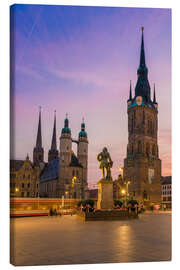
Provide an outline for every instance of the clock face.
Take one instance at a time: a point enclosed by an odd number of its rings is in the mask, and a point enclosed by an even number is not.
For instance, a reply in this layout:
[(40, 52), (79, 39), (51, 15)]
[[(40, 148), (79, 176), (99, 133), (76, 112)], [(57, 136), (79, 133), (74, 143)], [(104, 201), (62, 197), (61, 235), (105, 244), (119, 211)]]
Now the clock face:
[(137, 96), (136, 98), (136, 102), (139, 107), (142, 103), (142, 97), (141, 96)]

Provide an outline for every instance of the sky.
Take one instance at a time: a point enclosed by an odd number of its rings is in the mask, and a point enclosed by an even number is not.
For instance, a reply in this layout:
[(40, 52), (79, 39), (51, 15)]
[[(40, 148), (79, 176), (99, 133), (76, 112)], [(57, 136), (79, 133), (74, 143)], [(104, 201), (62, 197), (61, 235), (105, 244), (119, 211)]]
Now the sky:
[[(126, 148), (128, 140), (127, 121), (127, 101), (129, 94), (130, 79), (132, 83), (133, 95), (137, 79), (137, 69), (139, 64), (141, 36), (141, 27), (144, 27), (145, 56), (148, 69), (148, 76), (152, 94), (154, 82), (156, 86), (156, 96), (159, 108), (158, 119), (158, 138), (160, 159), (162, 160), (162, 175), (171, 175), (171, 9), (135, 8), (89, 7), (67, 6), (23, 5), (14, 5), (11, 9), (11, 33), (12, 39), (11, 48), (14, 52), (11, 58), (11, 62), (13, 69), (13, 77), (11, 78), (13, 126), (11, 137), (13, 141), (13, 145), (10, 158), (17, 159), (25, 159), (27, 152), (31, 159), (36, 140), (37, 132), (39, 105), (42, 107), (42, 139), (45, 152), (45, 160), (47, 160), (47, 154), (51, 144), (54, 110), (56, 110), (57, 128), (57, 144), (59, 149), (59, 139), (64, 122), (65, 114), (68, 113), (69, 123), (72, 134), (72, 138), (77, 139), (82, 120), (84, 116), (89, 142), (88, 171), (88, 180), (90, 188), (102, 177), (96, 157), (103, 147), (107, 146), (113, 161), (112, 177), (116, 178), (126, 156)], [(72, 145), (76, 153), (76, 145)]]

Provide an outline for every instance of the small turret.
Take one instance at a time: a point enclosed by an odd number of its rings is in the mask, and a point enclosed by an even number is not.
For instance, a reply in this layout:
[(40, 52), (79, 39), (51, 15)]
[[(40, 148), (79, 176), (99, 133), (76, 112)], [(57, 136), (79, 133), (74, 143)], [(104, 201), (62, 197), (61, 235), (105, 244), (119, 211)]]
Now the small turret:
[(156, 97), (155, 84), (154, 85), (154, 90), (153, 103), (156, 109), (158, 108), (158, 103), (156, 101)]

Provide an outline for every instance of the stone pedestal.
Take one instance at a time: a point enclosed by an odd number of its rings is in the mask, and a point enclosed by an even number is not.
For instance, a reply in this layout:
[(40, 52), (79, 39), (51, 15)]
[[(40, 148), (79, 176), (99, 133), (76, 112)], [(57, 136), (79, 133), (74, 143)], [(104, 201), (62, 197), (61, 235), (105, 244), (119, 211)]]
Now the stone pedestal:
[(98, 182), (98, 194), (97, 209), (113, 209), (114, 202), (113, 201), (113, 182), (114, 181), (110, 180), (103, 179)]

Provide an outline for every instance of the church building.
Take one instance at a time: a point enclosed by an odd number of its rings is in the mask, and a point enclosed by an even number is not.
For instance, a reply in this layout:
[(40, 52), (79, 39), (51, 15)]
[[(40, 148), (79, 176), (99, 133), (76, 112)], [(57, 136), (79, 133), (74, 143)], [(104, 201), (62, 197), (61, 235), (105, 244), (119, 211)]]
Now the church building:
[(151, 99), (151, 90), (148, 79), (148, 69), (145, 61), (144, 38), (144, 28), (142, 28), (142, 35), (139, 67), (137, 71), (137, 80), (134, 97), (132, 94), (132, 87), (130, 82), (130, 87), (129, 98), (127, 102), (128, 124), (128, 134), (127, 155), (124, 161), (124, 176), (126, 181), (130, 181), (129, 190), (129, 195), (134, 198), (145, 203), (161, 203), (161, 160), (159, 159), (158, 142), (158, 104), (156, 99), (155, 86), (154, 87), (153, 99)]
[[(81, 125), (81, 130), (79, 133), (78, 140), (72, 138), (71, 134), (71, 130), (69, 127), (69, 121), (67, 115), (64, 121), (64, 126), (62, 129), (60, 139), (60, 151), (57, 150), (56, 133), (56, 114), (54, 120), (53, 133), (52, 138), (51, 147), (48, 153), (48, 163), (44, 163), (42, 158), (44, 151), (42, 147), (41, 130), (41, 118), (39, 122), (37, 138), (36, 146), (34, 149), (34, 163), (38, 162), (41, 168), (40, 181), (40, 196), (45, 197), (55, 197), (62, 198), (63, 195), (67, 199), (74, 198), (80, 199), (84, 199), (88, 197), (87, 169), (88, 157), (88, 143), (87, 134), (85, 130), (85, 126), (84, 119)], [(72, 150), (72, 143), (77, 143), (77, 156)]]

